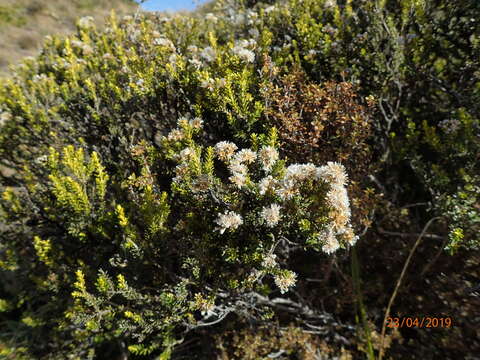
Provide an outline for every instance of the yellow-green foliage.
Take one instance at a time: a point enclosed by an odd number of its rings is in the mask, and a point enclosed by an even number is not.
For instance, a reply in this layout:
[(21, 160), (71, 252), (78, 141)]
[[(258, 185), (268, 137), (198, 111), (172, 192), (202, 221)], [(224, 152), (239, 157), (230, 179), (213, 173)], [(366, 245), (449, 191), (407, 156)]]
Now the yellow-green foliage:
[(33, 241), (34, 243), (34, 247), (40, 260), (48, 266), (52, 266), (53, 262), (51, 258), (49, 257), (49, 253), (51, 249), (51, 245), (50, 240), (43, 240), (39, 238), (41, 237), (35, 236)]

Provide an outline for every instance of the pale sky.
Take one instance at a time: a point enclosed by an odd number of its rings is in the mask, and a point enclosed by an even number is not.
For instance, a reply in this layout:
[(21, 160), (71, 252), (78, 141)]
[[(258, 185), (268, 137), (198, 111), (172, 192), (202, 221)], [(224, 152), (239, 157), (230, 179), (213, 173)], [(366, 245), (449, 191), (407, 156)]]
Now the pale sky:
[[(145, 10), (156, 11), (167, 11), (188, 10), (193, 10), (197, 4), (206, 2), (206, 0), (146, 0), (142, 6)], [(140, 0), (135, 0), (138, 2)]]

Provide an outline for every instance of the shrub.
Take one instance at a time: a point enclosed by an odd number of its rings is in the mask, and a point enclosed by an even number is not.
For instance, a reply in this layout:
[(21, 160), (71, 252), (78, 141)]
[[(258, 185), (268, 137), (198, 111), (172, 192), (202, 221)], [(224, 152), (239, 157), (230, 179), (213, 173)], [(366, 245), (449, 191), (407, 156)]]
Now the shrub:
[[(234, 143), (224, 141), (206, 149), (194, 141), (194, 136), (201, 128), (202, 120), (181, 118), (178, 127), (162, 139), (161, 151), (144, 142), (134, 147), (130, 153), (138, 163), (138, 171), (121, 177), (108, 175), (96, 151), (86, 158), (83, 148), (65, 147), (62, 156), (52, 147), (47, 158), (41, 160), (46, 168), (43, 174), (33, 174), (19, 193), (10, 188), (4, 192), (3, 210), (10, 225), (19, 226), (26, 219), (34, 224), (26, 231), (6, 231), (6, 254), (12, 256), (2, 263), (3, 269), (13, 271), (21, 281), (9, 295), (12, 310), (20, 311), (37, 336), (59, 337), (68, 339), (48, 346), (23, 338), (20, 343), (38, 356), (47, 350), (58, 356), (70, 355), (92, 358), (98, 345), (119, 340), (133, 354), (148, 354), (159, 351), (165, 356), (170, 353), (180, 330), (186, 331), (208, 324), (208, 319), (222, 317), (242, 307), (243, 299), (255, 288), (267, 293), (278, 287), (282, 295), (295, 285), (297, 274), (281, 266), (288, 258), (288, 245), (293, 243), (330, 253), (355, 243), (356, 239), (350, 226), (350, 208), (345, 186), (347, 176), (342, 166), (331, 162), (324, 166), (294, 164), (286, 166), (278, 157), (274, 130), (269, 138), (255, 143), (253, 148), (238, 150)], [(159, 181), (155, 170), (159, 163), (179, 163), (169, 173), (175, 176), (168, 185)], [(26, 249), (34, 257), (20, 257)], [(265, 276), (273, 276), (274, 285), (267, 280)]]

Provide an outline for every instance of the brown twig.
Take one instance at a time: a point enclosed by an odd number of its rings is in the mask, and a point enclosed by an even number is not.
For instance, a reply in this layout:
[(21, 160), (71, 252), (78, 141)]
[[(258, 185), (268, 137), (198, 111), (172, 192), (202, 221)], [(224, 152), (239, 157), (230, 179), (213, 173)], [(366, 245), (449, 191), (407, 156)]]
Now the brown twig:
[[(405, 233), (389, 231), (382, 229), (384, 228), (378, 227), (378, 232), (381, 234), (396, 236), (404, 238), (411, 237), (416, 237), (420, 235), (421, 234), (415, 233)], [(446, 238), (445, 237), (434, 234), (423, 234), (423, 237), (426, 238), (443, 240)]]
[(384, 344), (387, 320), (390, 315), (390, 311), (403, 279), (409, 264), (413, 255), (421, 240), (424, 236), (426, 231), (433, 222), (434, 221), (439, 219), (442, 217), (435, 217), (430, 219), (421, 232), (413, 246), (408, 256), (404, 265), (401, 273), (398, 279), (394, 290), (390, 298), (385, 314), (382, 326), (380, 346), (378, 360), (382, 360), (384, 353)]
[(420, 277), (423, 277), (425, 274), (430, 268), (438, 259), (443, 252), (446, 245), (449, 239), (448, 237), (445, 237), (444, 240), (438, 250), (434, 257), (427, 263), (423, 269), (420, 274)]

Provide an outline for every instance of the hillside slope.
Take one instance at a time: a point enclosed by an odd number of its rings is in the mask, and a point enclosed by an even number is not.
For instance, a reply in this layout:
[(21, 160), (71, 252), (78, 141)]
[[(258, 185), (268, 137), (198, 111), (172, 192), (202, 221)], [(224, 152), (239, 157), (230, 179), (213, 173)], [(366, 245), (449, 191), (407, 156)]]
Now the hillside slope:
[(8, 72), (8, 65), (18, 63), (23, 57), (33, 55), (40, 49), (43, 37), (49, 34), (68, 33), (75, 29), (75, 22), (78, 17), (85, 16), (92, 16), (97, 24), (104, 23), (104, 19), (113, 8), (119, 14), (133, 13), (138, 5), (132, 0), (53, 0), (49, 1), (41, 0), (0, 0), (0, 74)]

